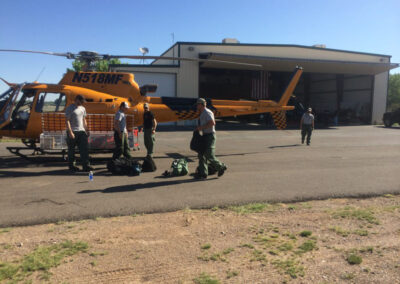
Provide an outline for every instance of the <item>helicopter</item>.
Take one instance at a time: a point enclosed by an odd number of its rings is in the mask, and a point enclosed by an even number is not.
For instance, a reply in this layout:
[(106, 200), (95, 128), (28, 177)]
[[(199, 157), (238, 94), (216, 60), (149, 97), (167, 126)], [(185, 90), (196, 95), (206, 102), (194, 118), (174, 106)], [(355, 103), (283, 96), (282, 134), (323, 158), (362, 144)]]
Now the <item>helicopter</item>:
[[(10, 83), (0, 78), (10, 88), (0, 95), (0, 136), (20, 138), (26, 147), (7, 147), (13, 154), (21, 155), (19, 151), (23, 149), (32, 149), (36, 152), (44, 153), (45, 151), (60, 150), (65, 154), (66, 144), (65, 140), (66, 136), (64, 111), (67, 106), (73, 103), (76, 95), (82, 95), (86, 101), (85, 106), (88, 116), (88, 126), (91, 133), (89, 137), (89, 147), (92, 152), (96, 152), (113, 149), (113, 117), (122, 102), (126, 102), (130, 107), (127, 112), (127, 122), (131, 149), (134, 144), (134, 129), (143, 124), (144, 103), (148, 103), (158, 122), (172, 122), (196, 119), (199, 115), (196, 110), (196, 98), (158, 97), (149, 97), (148, 93), (153, 93), (158, 89), (156, 84), (139, 86), (135, 81), (133, 73), (107, 72), (99, 72), (93, 71), (96, 60), (108, 60), (114, 58), (135, 59), (178, 60), (199, 63), (206, 61), (217, 61), (232, 64), (256, 65), (252, 64), (216, 60), (158, 56), (128, 55), (110, 55), (87, 51), (82, 51), (78, 53), (61, 53), (37, 51), (0, 49), (0, 52), (14, 52), (33, 53), (65, 57), (69, 59), (77, 59), (84, 63), (84, 68), (82, 72), (69, 71), (65, 74), (58, 84), (49, 84), (36, 82), (28, 83)], [(294, 110), (294, 106), (287, 105), (303, 71), (302, 67), (296, 67), (289, 83), (278, 102), (270, 100), (247, 101), (241, 100), (219, 100), (206, 98), (207, 106), (214, 114), (216, 118), (221, 117), (236, 116), (270, 112), (278, 129), (286, 129), (286, 111)], [(40, 143), (40, 148), (35, 144)]]

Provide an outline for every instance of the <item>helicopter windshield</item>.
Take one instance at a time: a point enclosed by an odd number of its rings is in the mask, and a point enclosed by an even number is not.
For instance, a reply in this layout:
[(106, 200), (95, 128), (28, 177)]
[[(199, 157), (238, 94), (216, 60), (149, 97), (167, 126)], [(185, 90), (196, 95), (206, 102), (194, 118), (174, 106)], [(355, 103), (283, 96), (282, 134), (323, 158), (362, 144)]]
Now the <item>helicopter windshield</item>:
[(15, 87), (16, 88), (11, 88), (1, 95), (0, 96), (0, 128), (9, 123), (11, 118), (11, 114), (14, 106), (18, 96), (19, 97), (20, 97), (21, 91), (24, 85), (25, 84), (22, 84)]

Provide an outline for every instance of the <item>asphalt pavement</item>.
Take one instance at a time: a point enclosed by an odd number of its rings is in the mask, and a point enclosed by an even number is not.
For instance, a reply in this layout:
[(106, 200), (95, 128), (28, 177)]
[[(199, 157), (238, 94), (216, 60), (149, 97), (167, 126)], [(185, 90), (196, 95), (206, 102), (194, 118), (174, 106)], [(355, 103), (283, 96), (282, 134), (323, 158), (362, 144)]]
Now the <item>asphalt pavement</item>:
[[(18, 157), (8, 152), (6, 146), (23, 146), (16, 142), (0, 142), (0, 226), (27, 225), (67, 220), (146, 213), (172, 211), (185, 208), (207, 208), (254, 202), (287, 202), (340, 197), (363, 197), (391, 193), (400, 193), (400, 128), (385, 128), (378, 126), (349, 126), (314, 130), (310, 147), (300, 144), (300, 130), (266, 130), (263, 126), (230, 124), (219, 126), (217, 134), (217, 157), (227, 165), (228, 169), (222, 177), (210, 176), (207, 180), (198, 181), (189, 176), (166, 178), (162, 177), (162, 173), (169, 168), (174, 158), (185, 156), (189, 158), (189, 170), (193, 173), (197, 165), (197, 157), (189, 148), (189, 143), (192, 133), (188, 128), (178, 131), (161, 131), (156, 134), (155, 159), (158, 169), (152, 173), (143, 173), (139, 176), (112, 176), (107, 172), (106, 163), (111, 154), (94, 155), (92, 161), (95, 168), (94, 180), (90, 182), (87, 173), (70, 174), (67, 170), (67, 163), (57, 156), (30, 156), (29, 160)], [(139, 158), (145, 156), (144, 146), (140, 151), (132, 152), (133, 156)]]

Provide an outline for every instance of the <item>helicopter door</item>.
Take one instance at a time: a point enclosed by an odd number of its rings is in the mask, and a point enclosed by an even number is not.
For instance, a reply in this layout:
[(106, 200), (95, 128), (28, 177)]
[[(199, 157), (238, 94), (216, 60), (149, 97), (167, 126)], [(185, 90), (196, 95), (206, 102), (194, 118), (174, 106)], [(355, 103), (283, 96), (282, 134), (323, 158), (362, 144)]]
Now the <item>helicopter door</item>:
[(16, 101), (19, 101), (22, 95), (21, 91), (25, 84), (20, 84), (15, 87), (10, 89), (1, 95), (0, 96), (0, 104), (1, 108), (0, 113), (0, 129), (7, 125), (11, 122), (12, 115), (14, 111)]

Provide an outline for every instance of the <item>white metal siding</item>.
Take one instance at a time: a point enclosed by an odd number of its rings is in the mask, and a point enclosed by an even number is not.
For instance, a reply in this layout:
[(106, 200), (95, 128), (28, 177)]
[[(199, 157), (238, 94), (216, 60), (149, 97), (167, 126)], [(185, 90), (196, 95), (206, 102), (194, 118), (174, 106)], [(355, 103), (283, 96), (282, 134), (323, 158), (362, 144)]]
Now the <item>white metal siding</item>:
[(389, 72), (384, 72), (375, 76), (374, 83), (373, 107), (372, 110), (372, 123), (374, 124), (378, 124), (382, 123), (382, 119), (383, 115), (386, 110), (387, 99), (388, 81)]

